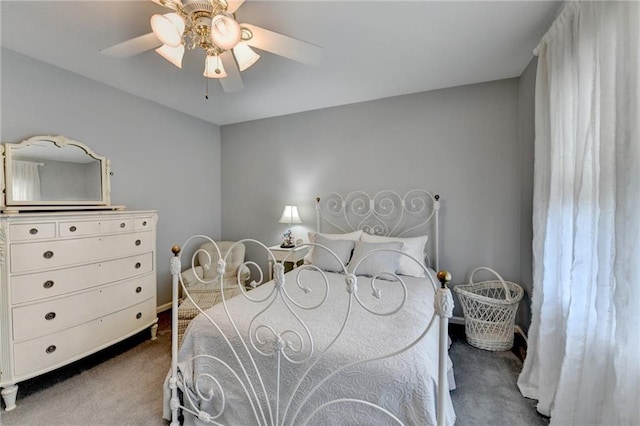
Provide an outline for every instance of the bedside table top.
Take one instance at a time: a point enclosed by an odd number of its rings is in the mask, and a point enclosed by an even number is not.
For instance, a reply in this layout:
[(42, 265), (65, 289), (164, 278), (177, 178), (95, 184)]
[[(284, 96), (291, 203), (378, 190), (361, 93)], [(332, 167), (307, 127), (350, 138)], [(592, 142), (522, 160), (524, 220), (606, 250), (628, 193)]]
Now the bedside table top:
[(291, 248), (283, 248), (279, 245), (269, 246), (269, 250), (273, 252), (277, 251), (282, 252), (290, 252), (288, 251), (298, 252), (304, 250), (304, 251), (308, 251), (309, 247), (307, 246), (295, 246)]
[(275, 258), (279, 262), (286, 260), (288, 262), (296, 262), (303, 259), (309, 250), (309, 246), (298, 246), (290, 248), (281, 248), (280, 245), (270, 246), (269, 249)]

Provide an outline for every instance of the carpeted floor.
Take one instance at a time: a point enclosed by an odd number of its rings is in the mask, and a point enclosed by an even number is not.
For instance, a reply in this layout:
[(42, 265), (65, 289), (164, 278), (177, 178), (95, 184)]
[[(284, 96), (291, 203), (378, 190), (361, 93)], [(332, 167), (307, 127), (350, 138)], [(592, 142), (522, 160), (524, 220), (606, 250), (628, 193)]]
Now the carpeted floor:
[(539, 414), (535, 409), (536, 401), (525, 398), (520, 394), (516, 383), (518, 375), (522, 368), (522, 361), (511, 351), (491, 352), (475, 348), (466, 343), (464, 336), (464, 326), (450, 325), (450, 335), (453, 342), (450, 351), (450, 357), (452, 358), (457, 389), (451, 392), (452, 399), (457, 416), (457, 426), (477, 425), (497, 425), (540, 426), (549, 424), (549, 419)]
[[(134, 425), (166, 426), (170, 423), (162, 419), (162, 385), (170, 365), (170, 333), (169, 312), (160, 315), (158, 339), (150, 342), (148, 330), (97, 354), (55, 371), (19, 384), (17, 409), (0, 413), (0, 424), (6, 426)], [(453, 360), (457, 389), (451, 394), (457, 415), (457, 425), (548, 425), (548, 419), (536, 413), (534, 401), (523, 398), (517, 390), (516, 379), (522, 365), (519, 359), (511, 352), (488, 352), (468, 346), (456, 325), (452, 327), (452, 344), (450, 355)]]

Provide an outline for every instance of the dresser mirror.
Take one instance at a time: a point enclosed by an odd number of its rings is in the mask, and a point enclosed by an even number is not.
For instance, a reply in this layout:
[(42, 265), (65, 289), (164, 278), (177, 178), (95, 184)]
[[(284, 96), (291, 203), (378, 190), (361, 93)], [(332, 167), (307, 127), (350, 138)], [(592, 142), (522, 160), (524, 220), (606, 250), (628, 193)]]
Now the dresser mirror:
[(4, 143), (4, 203), (3, 210), (60, 210), (84, 206), (109, 206), (109, 160), (96, 154), (84, 144), (61, 136), (35, 136), (19, 143)]

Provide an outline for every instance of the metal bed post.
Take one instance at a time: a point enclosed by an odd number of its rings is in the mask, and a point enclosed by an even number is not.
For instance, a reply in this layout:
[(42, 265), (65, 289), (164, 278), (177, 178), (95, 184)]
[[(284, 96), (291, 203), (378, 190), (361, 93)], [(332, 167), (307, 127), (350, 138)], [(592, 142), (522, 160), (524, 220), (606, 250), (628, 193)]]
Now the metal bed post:
[(320, 232), (320, 224), (321, 220), (320, 209), (320, 197), (316, 197), (316, 201), (315, 205), (316, 211), (316, 231), (319, 232)]
[(438, 387), (437, 406), (436, 413), (438, 426), (442, 426), (446, 425), (445, 393), (449, 392), (447, 376), (447, 368), (448, 334), (448, 322), (453, 313), (454, 304), (451, 292), (447, 285), (451, 280), (451, 275), (447, 270), (442, 270), (437, 273), (437, 279), (441, 282), (441, 286), (436, 292), (434, 304), (436, 314), (439, 316), (439, 338), (438, 349), (439, 353), (438, 360)]
[(439, 272), (439, 256), (440, 258), (439, 251), (440, 246), (439, 239), (439, 217), (440, 203), (439, 201), (440, 197), (437, 193), (434, 197), (434, 203), (435, 225), (435, 248), (436, 246), (435, 253), (435, 270)]
[(171, 264), (170, 269), (172, 277), (172, 320), (171, 324), (172, 330), (171, 336), (172, 340), (171, 351), (172, 351), (171, 370), (171, 375), (169, 381), (169, 386), (171, 390), (171, 398), (170, 403), (171, 413), (171, 426), (179, 426), (178, 415), (179, 406), (180, 406), (177, 389), (177, 382), (178, 376), (177, 369), (178, 347), (178, 310), (179, 288), (179, 277), (181, 269), (180, 253), (181, 249), (179, 245), (172, 246), (172, 252), (174, 255), (171, 259)]

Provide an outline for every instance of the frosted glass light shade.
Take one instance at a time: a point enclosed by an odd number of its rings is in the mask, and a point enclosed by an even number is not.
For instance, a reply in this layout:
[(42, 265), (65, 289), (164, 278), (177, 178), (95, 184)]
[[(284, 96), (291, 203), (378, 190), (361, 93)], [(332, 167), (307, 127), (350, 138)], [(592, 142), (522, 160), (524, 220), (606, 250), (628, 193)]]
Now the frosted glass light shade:
[(180, 68), (182, 67), (182, 60), (185, 50), (183, 45), (176, 47), (172, 47), (165, 44), (159, 48), (155, 49), (157, 53), (177, 67)]
[(182, 44), (182, 35), (184, 31), (184, 22), (180, 16), (175, 13), (169, 13), (164, 15), (156, 14), (151, 17), (151, 25), (153, 32), (161, 42), (171, 47), (177, 47)]
[(207, 56), (205, 63), (205, 67), (203, 75), (209, 78), (226, 78), (227, 74), (225, 70), (221, 59), (217, 56)]
[(230, 14), (222, 13), (213, 17), (211, 23), (211, 39), (215, 45), (224, 50), (229, 50), (236, 46), (240, 40), (241, 36), (241, 30), (240, 26), (233, 18)]
[(244, 71), (255, 63), (261, 56), (251, 49), (246, 43), (240, 42), (233, 49), (233, 53), (235, 57), (240, 71)]
[(278, 222), (280, 223), (293, 224), (298, 224), (303, 223), (299, 215), (297, 206), (293, 205), (285, 205), (283, 212)]

